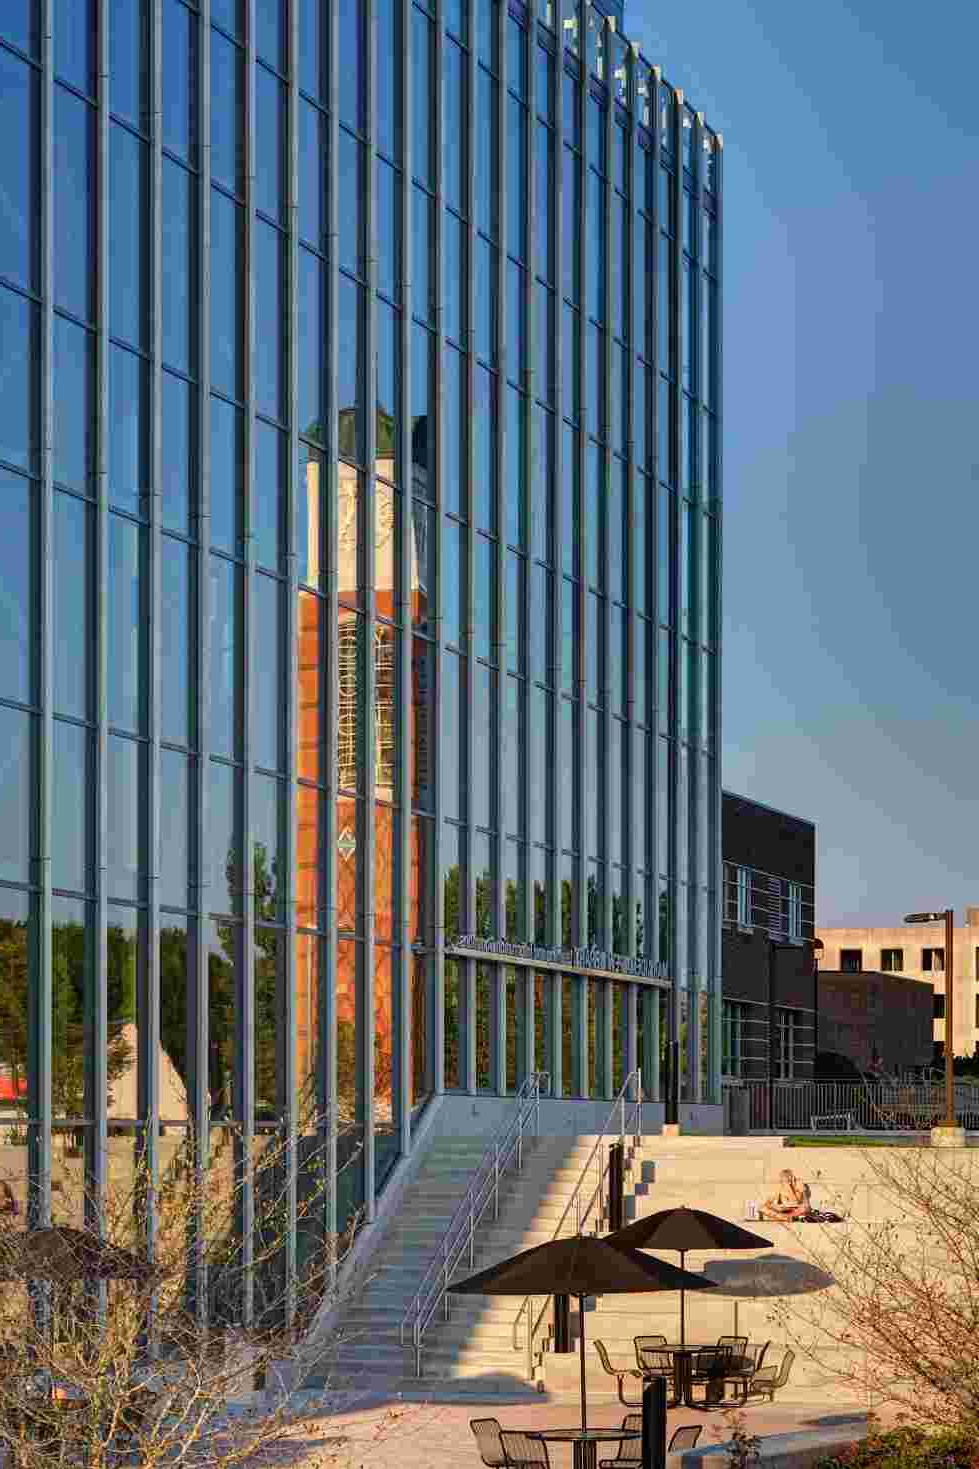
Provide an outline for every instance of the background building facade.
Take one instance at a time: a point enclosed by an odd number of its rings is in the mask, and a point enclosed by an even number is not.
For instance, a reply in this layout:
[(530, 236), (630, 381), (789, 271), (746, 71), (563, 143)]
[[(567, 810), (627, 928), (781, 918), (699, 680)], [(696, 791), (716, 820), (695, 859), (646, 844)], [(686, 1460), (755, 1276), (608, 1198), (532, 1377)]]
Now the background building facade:
[[(944, 921), (931, 925), (900, 926), (871, 928), (821, 928), (818, 933), (824, 944), (823, 961), (827, 967), (850, 974), (878, 971), (920, 981), (933, 987), (933, 1036), (936, 1057), (944, 1055), (946, 966)], [(956, 1057), (972, 1057), (979, 1047), (979, 907), (965, 908), (965, 923), (953, 927), (954, 1043)]]
[[(0, 12), (0, 111), (11, 146), (0, 166), (0, 906), (0, 1065), (28, 1126), (32, 1217), (49, 1216), (54, 1141), (70, 1117), (83, 1136), (86, 1178), (97, 1193), (121, 1147), (116, 1079), (133, 1074), (136, 1144), (160, 1167), (159, 1125), (197, 1125), (201, 1149), (220, 1131), (318, 1127), (343, 1175), (325, 1224), (332, 1233), (372, 1204), (428, 1098), (445, 1090), (504, 1093), (538, 1067), (558, 1097), (612, 1096), (637, 1062), (657, 1095), (665, 1041), (682, 1039), (685, 1098), (720, 1100), (720, 140), (598, 9), (566, 3), (378, 0), (44, 0)], [(489, 944), (538, 945), (502, 963)]]
[(816, 974), (813, 948), (815, 901), (815, 829), (812, 823), (727, 792), (723, 794), (724, 903), (722, 944), (723, 1026), (722, 1070), (725, 1078), (751, 1080), (793, 1080), (812, 1076), (816, 1045)]
[(934, 1058), (933, 1031), (933, 986), (902, 975), (872, 971), (844, 973), (820, 966), (818, 980), (818, 1050), (825, 1073), (844, 1074), (838, 1059), (866, 1075), (892, 1075), (931, 1065)]

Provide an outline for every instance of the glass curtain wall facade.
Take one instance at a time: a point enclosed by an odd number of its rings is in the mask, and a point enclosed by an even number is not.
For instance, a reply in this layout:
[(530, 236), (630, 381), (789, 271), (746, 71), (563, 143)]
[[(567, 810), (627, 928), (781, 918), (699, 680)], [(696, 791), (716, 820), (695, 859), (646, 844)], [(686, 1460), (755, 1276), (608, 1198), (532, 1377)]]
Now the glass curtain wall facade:
[[(342, 1182), (330, 1195), (329, 1230), (372, 1208), (427, 1099), (444, 1090), (507, 1092), (537, 1068), (560, 1097), (611, 1097), (637, 1062), (656, 1096), (667, 1038), (682, 1041), (685, 1098), (719, 1101), (720, 140), (597, 8), (508, 0), (23, 0), (0, 13), (0, 109), (13, 146), (0, 164), (0, 966), (0, 1101), (27, 1131), (31, 1218), (50, 1217), (53, 1150), (64, 1132), (78, 1137), (92, 1191), (105, 1187), (113, 1150), (140, 1148), (158, 1169), (170, 1134), (301, 1130), (315, 1113)], [(658, 979), (498, 962), (480, 943), (503, 940), (653, 960)]]

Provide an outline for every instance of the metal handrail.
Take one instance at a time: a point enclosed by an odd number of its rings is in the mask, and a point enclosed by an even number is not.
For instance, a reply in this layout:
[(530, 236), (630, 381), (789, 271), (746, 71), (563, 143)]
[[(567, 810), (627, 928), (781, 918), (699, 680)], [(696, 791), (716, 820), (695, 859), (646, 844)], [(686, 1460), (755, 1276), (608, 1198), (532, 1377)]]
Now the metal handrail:
[[(600, 1199), (610, 1163), (604, 1154), (605, 1138), (615, 1132), (611, 1125), (617, 1109), (619, 1114), (618, 1141), (622, 1144), (627, 1135), (642, 1136), (642, 1068), (636, 1068), (626, 1078), (614, 1102), (552, 1236), (554, 1240), (560, 1237), (570, 1213), (573, 1221), (573, 1232), (580, 1234), (596, 1203)], [(526, 1338), (528, 1382), (533, 1379), (533, 1350), (538, 1331), (547, 1311), (548, 1296), (537, 1317), (533, 1316), (533, 1303), (537, 1296), (527, 1295), (521, 1304), (513, 1321), (512, 1344), (514, 1350), (519, 1350), (518, 1332), (522, 1317), (527, 1316)], [(583, 1209), (580, 1196), (590, 1169), (601, 1149), (597, 1182)], [(634, 1109), (629, 1117), (634, 1126), (626, 1126), (626, 1094), (634, 1088)]]
[(403, 1347), (409, 1326), (415, 1357), (415, 1374), (421, 1376), (422, 1337), (440, 1305), (448, 1319), (448, 1287), (463, 1254), (468, 1252), (469, 1268), (473, 1266), (476, 1229), (492, 1202), (494, 1219), (499, 1218), (499, 1180), (515, 1157), (517, 1169), (522, 1166), (523, 1144), (528, 1122), (532, 1116), (534, 1136), (539, 1134), (541, 1092), (549, 1087), (549, 1072), (535, 1072), (528, 1076), (516, 1093), (517, 1113), (499, 1130), (487, 1148), (464, 1197), (456, 1209), (401, 1323), (400, 1338)]

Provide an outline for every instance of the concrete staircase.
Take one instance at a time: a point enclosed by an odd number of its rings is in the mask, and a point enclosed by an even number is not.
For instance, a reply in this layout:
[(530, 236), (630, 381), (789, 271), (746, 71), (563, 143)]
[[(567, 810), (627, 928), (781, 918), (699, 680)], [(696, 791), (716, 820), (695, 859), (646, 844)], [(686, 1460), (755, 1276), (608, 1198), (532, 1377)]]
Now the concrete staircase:
[[(416, 1374), (412, 1344), (400, 1345), (400, 1324), (485, 1147), (485, 1138), (443, 1138), (434, 1141), (394, 1220), (376, 1249), (365, 1285), (343, 1307), (338, 1335), (319, 1363), (308, 1386), (353, 1387), (428, 1396), (435, 1387), (456, 1396), (523, 1395), (537, 1391), (547, 1339), (546, 1331), (533, 1358), (533, 1381), (528, 1381), (526, 1339), (522, 1330), (516, 1348), (514, 1326), (522, 1301), (506, 1297), (450, 1297), (448, 1320), (439, 1311), (423, 1337), (420, 1379)], [(596, 1141), (594, 1136), (526, 1139), (523, 1170), (509, 1174), (502, 1183), (499, 1218), (485, 1219), (477, 1237), (474, 1271), (553, 1237)], [(634, 1213), (636, 1195), (647, 1191), (642, 1162), (652, 1158), (655, 1139), (645, 1138), (634, 1152), (627, 1144), (626, 1217)], [(597, 1165), (590, 1170), (586, 1198), (597, 1183)], [(561, 1233), (573, 1232), (569, 1221)], [(593, 1229), (594, 1213), (585, 1227)]]

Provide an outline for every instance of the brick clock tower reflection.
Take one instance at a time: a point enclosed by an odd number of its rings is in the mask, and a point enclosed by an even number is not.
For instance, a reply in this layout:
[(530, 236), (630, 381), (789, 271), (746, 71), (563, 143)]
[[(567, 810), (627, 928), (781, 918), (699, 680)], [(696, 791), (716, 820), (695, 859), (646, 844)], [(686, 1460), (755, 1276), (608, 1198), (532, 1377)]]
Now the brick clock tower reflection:
[[(380, 452), (375, 462), (375, 520), (373, 538), (376, 620), (373, 632), (375, 849), (373, 884), (374, 928), (374, 1124), (381, 1130), (394, 1124), (392, 1081), (394, 942), (398, 936), (394, 876), (397, 786), (397, 695), (398, 615), (397, 495), (393, 488), (394, 457)], [(336, 851), (336, 921), (341, 933), (363, 932), (357, 912), (359, 831), (357, 790), (364, 787), (364, 771), (359, 769), (359, 687), (362, 677), (363, 593), (358, 571), (360, 542), (365, 533), (360, 524), (358, 489), (363, 480), (356, 467), (338, 462), (338, 689)], [(299, 718), (298, 760), (300, 776), (316, 765), (320, 756), (321, 650), (316, 598), (300, 597), (298, 644)], [(357, 944), (339, 943), (336, 978), (339, 1077), (338, 1102), (340, 1127), (357, 1121), (353, 1057), (357, 1023)], [(320, 844), (323, 838), (319, 804), (312, 789), (300, 787), (297, 842), (297, 893), (300, 923), (315, 922)], [(297, 1069), (300, 1079), (314, 1074), (319, 973), (309, 945), (310, 963), (299, 963)], [(409, 769), (415, 775), (430, 768), (428, 716), (430, 690), (420, 687), (428, 664), (413, 659), (409, 725), (403, 736), (411, 742)], [(321, 492), (318, 463), (306, 465), (309, 579), (314, 586), (319, 580)], [(424, 518), (412, 519), (410, 614), (414, 627), (424, 621), (427, 593), (419, 568), (427, 565)], [(410, 873), (405, 895), (409, 914), (414, 915), (420, 895), (417, 823), (412, 823)], [(416, 463), (415, 478), (426, 472)]]

